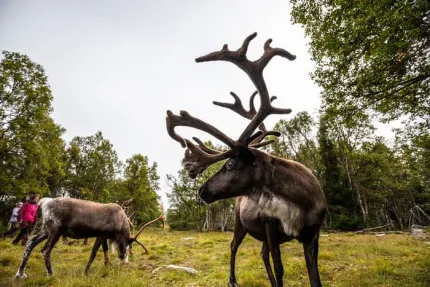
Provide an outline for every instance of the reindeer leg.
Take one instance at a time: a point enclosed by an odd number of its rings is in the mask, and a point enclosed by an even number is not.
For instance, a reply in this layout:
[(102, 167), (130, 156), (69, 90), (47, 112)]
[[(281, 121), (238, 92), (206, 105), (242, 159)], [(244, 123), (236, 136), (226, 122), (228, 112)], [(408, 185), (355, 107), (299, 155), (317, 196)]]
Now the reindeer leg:
[(302, 239), (303, 243), (305, 259), (309, 277), (310, 281), (312, 287), (318, 287), (322, 286), (320, 279), (318, 268), (317, 260), (318, 256), (318, 248), (319, 242), (318, 244), (320, 230), (320, 226), (311, 226), (305, 233)]
[(56, 243), (57, 243), (61, 236), (61, 233), (57, 232), (56, 232), (49, 235), (46, 243), (42, 250), (43, 250), (44, 260), (45, 260), (45, 264), (47, 271), (47, 275), (52, 277), (53, 273), (50, 259), (50, 255), (53, 248)]
[(100, 248), (100, 244), (101, 246), (106, 240), (106, 238), (102, 237), (97, 237), (92, 249), (91, 254), (89, 260), (85, 269), (85, 275), (88, 275), (89, 270), (92, 263), (95, 258), (99, 248)]
[(46, 233), (43, 232), (38, 234), (27, 243), (25, 251), (21, 262), (19, 266), (19, 268), (16, 274), (16, 278), (20, 278), (23, 279), (27, 278), (27, 275), (25, 274), (25, 270), (28, 259), (31, 253), (35, 246), (37, 246), (37, 245), (48, 237)]
[(276, 281), (276, 285), (275, 285), (271, 282), (273, 287), (282, 287), (283, 285), (283, 277), (284, 271), (281, 256), (280, 247), (278, 242), (276, 239), (277, 231), (277, 227), (275, 222), (268, 220), (265, 224), (266, 233), (268, 244), (272, 258), (275, 273)]
[(270, 253), (268, 242), (264, 240), (261, 252), (261, 256), (263, 260), (268, 276), (272, 286), (276, 286), (276, 283), (270, 263), (270, 256), (269, 251)]
[(230, 275), (229, 279), (228, 284), (231, 287), (236, 287), (240, 286), (237, 283), (235, 273), (235, 260), (237, 251), (239, 246), (243, 240), (247, 233), (242, 226), (240, 222), (240, 218), (236, 216), (234, 232), (234, 237), (231, 243), (231, 247), (230, 268)]
[(109, 259), (108, 256), (108, 247), (107, 240), (105, 240), (102, 245), (103, 250), (104, 254), (104, 264), (105, 266), (110, 265)]

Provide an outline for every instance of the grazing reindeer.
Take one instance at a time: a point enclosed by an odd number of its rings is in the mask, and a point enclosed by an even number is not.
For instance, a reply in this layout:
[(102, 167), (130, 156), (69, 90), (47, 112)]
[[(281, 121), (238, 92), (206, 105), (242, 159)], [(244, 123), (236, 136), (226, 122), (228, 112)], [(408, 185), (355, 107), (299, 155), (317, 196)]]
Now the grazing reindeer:
[(118, 204), (111, 203), (107, 204), (98, 203), (90, 201), (71, 198), (59, 197), (61, 198), (44, 198), (39, 201), (39, 205), (42, 213), (42, 221), (41, 228), (37, 234), (27, 242), (25, 251), (16, 276), (18, 278), (26, 278), (25, 270), (28, 259), (34, 247), (47, 238), (47, 241), (41, 251), (44, 256), (48, 276), (53, 275), (50, 259), (50, 255), (53, 248), (62, 235), (75, 239), (96, 237), (96, 239), (85, 272), (86, 276), (100, 246), (103, 247), (105, 261), (105, 265), (109, 264), (107, 255), (108, 251), (107, 238), (115, 241), (118, 246), (118, 256), (122, 262), (128, 262), (128, 254), (132, 243), (135, 242), (140, 245), (147, 251), (145, 247), (136, 239), (146, 226), (158, 220), (158, 218), (142, 226), (133, 238), (130, 232), (129, 220), (124, 211)]
[[(255, 32), (245, 39), (241, 47), (236, 51), (229, 51), (227, 44), (219, 51), (197, 58), (195, 62), (222, 61), (231, 62), (247, 73), (257, 89), (250, 99), (250, 111), (245, 111), (239, 98), (231, 92), (235, 100), (234, 104), (214, 102), (215, 105), (228, 108), (251, 120), (236, 142), (211, 125), (191, 116), (187, 111), (181, 111), (179, 115), (174, 115), (171, 111), (167, 111), (166, 125), (169, 135), (186, 149), (183, 163), (190, 177), (194, 178), (215, 162), (228, 159), (222, 168), (200, 188), (199, 193), (202, 200), (209, 204), (218, 200), (237, 197), (235, 206), (236, 216), (234, 235), (231, 245), (230, 271), (229, 286), (238, 287), (235, 274), (235, 259), (238, 247), (247, 233), (258, 240), (263, 242), (261, 254), (271, 285), (279, 287), (283, 285), (283, 265), (281, 259), (280, 244), (295, 239), (303, 243), (305, 259), (311, 286), (321, 286), (317, 262), (319, 232), (325, 216), (326, 202), (324, 194), (317, 180), (307, 168), (300, 163), (271, 156), (256, 149), (274, 142), (271, 140), (263, 141), (267, 135), (279, 136), (278, 132), (266, 131), (263, 122), (269, 114), (289, 114), (292, 110), (273, 107), (271, 103), (274, 98), (270, 98), (263, 76), (263, 69), (274, 56), (280, 56), (293, 61), (296, 57), (283, 49), (270, 47), (271, 38), (264, 45), (264, 55), (259, 59), (252, 62), (247, 59), (246, 54), (250, 41), (257, 36)], [(219, 151), (208, 148), (197, 138), (193, 138), (197, 145), (175, 133), (175, 126), (188, 126), (206, 132), (225, 143), (230, 148), (225, 151)], [(255, 110), (253, 100), (258, 92), (261, 104), (259, 110)], [(270, 254), (272, 258), (275, 275), (270, 264)], [(254, 133), (258, 126), (260, 130)]]
[[(124, 207), (125, 204), (127, 204), (132, 201), (133, 198), (129, 198), (131, 199), (125, 201), (121, 204), (121, 208), (123, 208), (125, 213), (126, 213), (130, 226), (135, 227), (131, 221), (130, 218), (132, 217), (127, 215), (127, 208)], [(66, 236), (63, 233), (62, 238), (63, 244), (66, 244), (71, 245), (75, 242), (69, 242)], [(88, 238), (85, 238), (84, 241), (83, 245), (88, 245)], [(109, 243), (111, 244), (114, 244), (114, 241), (110, 240), (108, 241), (113, 241)], [(75, 241), (79, 243), (79, 240)], [(131, 249), (130, 251), (130, 256), (131, 254)], [(145, 251), (147, 252), (146, 248)], [(114, 250), (113, 251), (114, 253)]]
[[(159, 202), (161, 213), (160, 217), (156, 220), (150, 223), (156, 222), (157, 220), (161, 221), (163, 225), (162, 227), (164, 231), (164, 229), (166, 218), (163, 205), (161, 202)], [(108, 246), (110, 246), (110, 249), (112, 253), (116, 253), (115, 252), (117, 245), (114, 240), (108, 240)], [(127, 214), (127, 207), (126, 209), (125, 205), (130, 203), (133, 199), (134, 198), (130, 198), (129, 200), (124, 201), (121, 205), (121, 206)], [(128, 217), (129, 224), (134, 227), (135, 227), (131, 221), (130, 219), (134, 213), (133, 211)], [(144, 246), (141, 246), (146, 250), (144, 251), (148, 252)], [(132, 257), (132, 253), (130, 249), (130, 254)]]

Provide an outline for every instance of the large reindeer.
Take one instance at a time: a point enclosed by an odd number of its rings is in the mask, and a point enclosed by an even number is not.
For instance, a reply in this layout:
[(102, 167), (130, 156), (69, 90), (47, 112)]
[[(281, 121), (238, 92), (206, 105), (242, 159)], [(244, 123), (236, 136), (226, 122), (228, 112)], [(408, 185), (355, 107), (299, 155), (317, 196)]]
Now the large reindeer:
[[(234, 237), (231, 243), (231, 252), (229, 286), (238, 287), (235, 274), (235, 259), (238, 247), (247, 233), (258, 240), (263, 242), (261, 254), (271, 285), (279, 287), (283, 285), (283, 265), (281, 259), (280, 244), (295, 239), (303, 243), (305, 259), (311, 286), (321, 286), (317, 262), (319, 232), (326, 213), (326, 202), (324, 194), (317, 180), (307, 168), (300, 163), (272, 156), (256, 149), (271, 144), (273, 140), (264, 140), (268, 135), (279, 136), (277, 132), (265, 130), (263, 122), (269, 114), (289, 114), (292, 110), (273, 107), (271, 103), (274, 97), (270, 98), (263, 76), (263, 69), (274, 56), (280, 56), (293, 61), (296, 57), (283, 49), (270, 47), (271, 38), (264, 45), (264, 53), (261, 58), (253, 62), (247, 59), (246, 55), (249, 43), (258, 34), (254, 33), (245, 39), (241, 47), (236, 51), (229, 51), (227, 44), (219, 51), (197, 58), (195, 62), (222, 61), (231, 62), (247, 73), (257, 90), (250, 98), (250, 111), (245, 110), (238, 96), (231, 92), (235, 100), (234, 104), (214, 102), (218, 106), (229, 108), (242, 116), (251, 120), (237, 140), (233, 140), (211, 125), (192, 116), (187, 111), (181, 111), (179, 115), (174, 115), (171, 111), (167, 111), (166, 123), (169, 135), (186, 149), (183, 163), (190, 177), (194, 178), (215, 162), (228, 159), (222, 168), (200, 188), (199, 193), (202, 200), (209, 204), (218, 200), (237, 197), (235, 206), (236, 214)], [(208, 148), (197, 138), (193, 138), (197, 145), (175, 133), (175, 126), (187, 126), (207, 132), (227, 145), (229, 150), (219, 151)], [(253, 101), (257, 91), (260, 97), (260, 108), (256, 112)], [(275, 275), (270, 264), (270, 254), (272, 258)], [(258, 126), (260, 130), (256, 132)]]
[(159, 220), (159, 218), (154, 219), (141, 227), (135, 236), (131, 236), (130, 229), (129, 220), (122, 207), (117, 204), (112, 203), (104, 204), (90, 201), (71, 198), (60, 197), (58, 198), (43, 198), (38, 203), (42, 213), (42, 223), (39, 232), (28, 241), (21, 263), (16, 274), (16, 278), (26, 279), (25, 269), (28, 259), (34, 247), (47, 238), (47, 241), (41, 251), (44, 257), (47, 272), (49, 276), (53, 275), (50, 259), (50, 255), (53, 248), (62, 235), (75, 239), (96, 237), (91, 253), (90, 258), (85, 269), (85, 274), (88, 274), (91, 265), (96, 256), (98, 250), (102, 245), (104, 253), (105, 265), (108, 265), (108, 248), (107, 239), (113, 240), (118, 247), (118, 256), (122, 262), (127, 262), (129, 253), (133, 242), (137, 243), (146, 249), (137, 239), (140, 233), (149, 225)]

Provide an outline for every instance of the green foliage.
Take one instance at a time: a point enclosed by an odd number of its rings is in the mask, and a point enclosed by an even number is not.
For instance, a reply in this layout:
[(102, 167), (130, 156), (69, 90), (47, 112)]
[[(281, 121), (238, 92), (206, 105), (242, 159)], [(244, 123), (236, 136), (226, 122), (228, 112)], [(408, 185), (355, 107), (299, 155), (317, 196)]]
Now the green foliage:
[(102, 133), (99, 130), (95, 135), (84, 137), (77, 136), (71, 141), (67, 150), (67, 173), (68, 177), (67, 186), (67, 192), (71, 197), (91, 200), (96, 201), (108, 200), (109, 198), (107, 187), (115, 178), (119, 171), (120, 165), (117, 155), (111, 143), (103, 137)]
[(321, 161), (321, 182), (327, 199), (328, 211), (327, 217), (328, 221), (328, 227), (332, 229), (351, 230), (356, 229), (361, 225), (361, 221), (359, 217), (359, 210), (352, 193), (348, 187), (348, 180), (346, 174), (342, 168), (342, 161), (336, 145), (334, 141), (329, 135), (329, 125), (327, 117), (321, 117), (320, 121), (318, 134), (319, 150)]
[[(121, 200), (116, 202), (122, 202), (130, 198), (134, 198), (130, 205), (128, 205), (128, 210), (129, 214), (134, 214), (134, 219), (139, 224), (150, 221), (160, 215), (160, 208), (157, 201), (158, 199), (156, 192), (159, 188), (158, 183), (159, 177), (157, 173), (157, 163), (153, 163), (153, 165), (149, 166), (148, 158), (140, 154), (135, 154), (129, 159), (127, 159), (124, 174), (123, 186), (125, 193), (121, 194)], [(117, 194), (114, 196), (118, 198)]]
[(27, 55), (3, 51), (3, 57), (0, 63), (0, 207), (3, 226), (8, 222), (14, 203), (30, 193), (40, 193), (45, 196), (69, 196), (103, 202), (122, 202), (132, 197), (134, 201), (127, 207), (129, 212), (134, 212), (133, 218), (136, 223), (146, 222), (158, 216), (160, 211), (157, 201), (158, 179), (156, 162), (149, 166), (147, 157), (136, 155), (127, 160), (123, 176), (121, 172), (122, 164), (118, 159), (116, 152), (109, 140), (104, 138), (101, 132), (85, 137), (77, 136), (66, 146), (61, 137), (65, 130), (54, 122), (51, 117), (52, 108), (51, 103), (53, 98), (48, 83), (48, 79), (42, 66), (31, 61)]
[(127, 160), (121, 176), (123, 165), (118, 159), (116, 152), (109, 140), (105, 139), (100, 131), (94, 135), (86, 137), (75, 137), (71, 142), (67, 150), (67, 173), (66, 182), (64, 190), (65, 194), (75, 198), (81, 198), (101, 202), (115, 202), (120, 204), (132, 198), (132, 201), (124, 207), (131, 220), (140, 225), (153, 219), (160, 215), (160, 209), (157, 200), (159, 196), (155, 193), (159, 188), (158, 183), (159, 177), (157, 173), (157, 163), (154, 162), (150, 167), (147, 157), (137, 153)]
[[(362, 216), (362, 226), (371, 225), (394, 220), (399, 228), (404, 228), (410, 223), (411, 208), (417, 204), (429, 211), (429, 152), (428, 136), (430, 128), (430, 24), (430, 2), (425, 0), (413, 1), (331, 1), (292, 0), (292, 23), (302, 24), (310, 41), (310, 52), (317, 67), (311, 77), (323, 89), (322, 96), (323, 104), (319, 140), (323, 166), (322, 177), (329, 205), (333, 221), (337, 222), (336, 216), (347, 217), (345, 211), (350, 211), (351, 219), (355, 218), (358, 206)], [(406, 128), (397, 131), (396, 149), (392, 149), (381, 139), (373, 138), (371, 110), (384, 123), (394, 119), (405, 119)]]
[(64, 160), (63, 155), (64, 143), (60, 136), (65, 130), (55, 123), (51, 117), (52, 105), (51, 107), (52, 97), (45, 72), (41, 65), (33, 62), (27, 56), (17, 53), (2, 51), (3, 58), (0, 63), (0, 198), (1, 210), (8, 214), (2, 214), (2, 218), (8, 220), (13, 206), (13, 201), (34, 192), (46, 195), (55, 193), (59, 182), (64, 173)]
[[(412, 144), (408, 144), (409, 135), (402, 138), (398, 137), (398, 149), (390, 148), (383, 139), (374, 136), (374, 128), (368, 115), (360, 113), (355, 116), (341, 114), (336, 111), (328, 110), (320, 116), (317, 136), (312, 132), (316, 127), (316, 122), (306, 113), (299, 113), (290, 120), (280, 120), (274, 128), (282, 134), (268, 151), (277, 156), (298, 161), (309, 167), (312, 172), (318, 177), (325, 193), (328, 207), (327, 218), (327, 229), (352, 230), (359, 229), (369, 226), (379, 226), (393, 222), (396, 228), (404, 229), (411, 225), (411, 209), (418, 204), (426, 213), (430, 211), (429, 177), (428, 152), (429, 142), (427, 134), (412, 138)], [(424, 225), (423, 217), (414, 215), (414, 219)]]
[(292, 159), (301, 163), (308, 167), (317, 177), (321, 176), (318, 173), (321, 168), (318, 166), (320, 161), (317, 146), (313, 136), (313, 132), (316, 124), (313, 118), (306, 112), (300, 112), (290, 120), (286, 120), (282, 119), (275, 125), (274, 130), (280, 132), (281, 136), (270, 146), (265, 150), (269, 150), (272, 154), (282, 158)]
[[(430, 138), (430, 134), (425, 134), (414, 137), (411, 141), (406, 141), (404, 136), (399, 133), (396, 139), (396, 145), (398, 152), (402, 157), (405, 168), (403, 171), (404, 175), (407, 179), (407, 190), (410, 192), (414, 199), (416, 204), (420, 206), (430, 215)], [(406, 139), (410, 136), (406, 135)]]
[(343, 114), (360, 112), (370, 108), (378, 112), (385, 121), (407, 116), (412, 125), (416, 119), (421, 122), (418, 130), (422, 132), (430, 130), (430, 63), (429, 59), (430, 47), (430, 23), (429, 18), (430, 2), (426, 0), (410, 1), (351, 1), (347, 0), (335, 1), (291, 0), (292, 8), (291, 16), (293, 22), (304, 25), (306, 35), (310, 37), (310, 51), (316, 67), (313, 78), (318, 85), (323, 88), (323, 101), (326, 108), (336, 108)]
[[(168, 196), (170, 204), (170, 208), (167, 215), (167, 221), (171, 229), (182, 230), (196, 229), (200, 231), (215, 230), (226, 230), (231, 228), (233, 220), (234, 199), (221, 200), (210, 205), (206, 205), (199, 199), (198, 192), (200, 187), (214, 174), (223, 166), (224, 162), (222, 161), (208, 167), (205, 171), (194, 180), (189, 178), (185, 169), (181, 169), (176, 178), (172, 175), (167, 175), (167, 179), (171, 192)], [(209, 147), (214, 148), (210, 142), (204, 143)], [(221, 146), (215, 149), (222, 150)]]

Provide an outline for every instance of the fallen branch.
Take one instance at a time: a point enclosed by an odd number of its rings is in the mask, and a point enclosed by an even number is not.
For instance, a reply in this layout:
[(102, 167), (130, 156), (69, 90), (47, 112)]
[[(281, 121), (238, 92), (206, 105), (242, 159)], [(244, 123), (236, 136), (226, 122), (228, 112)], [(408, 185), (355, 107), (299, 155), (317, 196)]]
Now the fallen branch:
[(368, 234), (376, 234), (374, 235), (381, 234), (410, 234), (410, 232), (402, 231), (381, 231), (379, 232), (365, 232)]
[(420, 206), (415, 205), (412, 209), (412, 210), (414, 209), (418, 209), (418, 211), (419, 211), (429, 220), (430, 220), (430, 216), (419, 207)]
[(418, 225), (415, 224), (411, 226), (411, 229), (430, 229), (430, 226), (426, 226)]
[(364, 233), (371, 230), (379, 229), (387, 227), (393, 224), (393, 221), (391, 221), (391, 222), (385, 225), (371, 228), (367, 228), (362, 230), (356, 231), (353, 233)]

